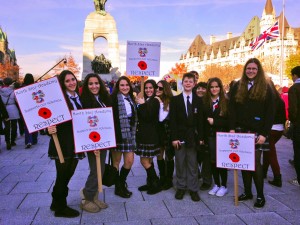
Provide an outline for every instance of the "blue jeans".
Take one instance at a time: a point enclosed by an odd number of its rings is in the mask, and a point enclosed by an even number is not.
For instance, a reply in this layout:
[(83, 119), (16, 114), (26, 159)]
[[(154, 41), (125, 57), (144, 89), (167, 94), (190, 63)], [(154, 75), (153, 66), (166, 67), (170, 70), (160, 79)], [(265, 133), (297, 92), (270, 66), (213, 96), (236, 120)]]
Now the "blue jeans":
[(33, 144), (37, 144), (37, 142), (38, 132), (35, 132), (30, 134), (25, 124), (24, 128), (25, 132), (25, 145), (30, 144), (28, 143)]

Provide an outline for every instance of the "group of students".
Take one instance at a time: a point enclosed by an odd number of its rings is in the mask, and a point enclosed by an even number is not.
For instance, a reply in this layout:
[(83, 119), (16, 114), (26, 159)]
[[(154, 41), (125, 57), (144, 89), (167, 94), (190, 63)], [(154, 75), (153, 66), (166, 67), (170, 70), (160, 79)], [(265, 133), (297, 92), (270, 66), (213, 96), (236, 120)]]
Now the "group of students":
[[(266, 77), (260, 61), (254, 57), (246, 61), (241, 78), (232, 87), (229, 99), (226, 94), (221, 80), (216, 77), (209, 79), (206, 93), (203, 97), (199, 97), (194, 90), (196, 83), (195, 75), (191, 72), (183, 74), (182, 83), (183, 90), (181, 94), (174, 96), (169, 84), (163, 80), (156, 82), (150, 79), (145, 82), (141, 93), (135, 96), (129, 79), (125, 76), (120, 77), (116, 83), (111, 96), (108, 92), (101, 78), (96, 74), (87, 74), (83, 84), (82, 92), (79, 96), (78, 81), (71, 71), (65, 70), (58, 77), (70, 111), (85, 108), (91, 108), (112, 107), (115, 127), (116, 147), (111, 149), (113, 165), (118, 171), (115, 181), (115, 194), (123, 198), (130, 198), (132, 193), (127, 186), (126, 180), (134, 161), (134, 154), (140, 156), (140, 161), (147, 174), (146, 184), (138, 188), (139, 191), (145, 191), (151, 195), (173, 187), (173, 174), (175, 168), (176, 180), (176, 189), (175, 199), (182, 200), (187, 189), (193, 201), (200, 201), (198, 171), (197, 149), (205, 148), (209, 153), (209, 160), (210, 170), (215, 184), (208, 194), (222, 196), (227, 193), (227, 169), (216, 167), (216, 132), (232, 132), (256, 133), (255, 154), (255, 171), (242, 171), (244, 187), (244, 193), (238, 197), (239, 201), (245, 201), (253, 198), (251, 187), (253, 178), (257, 193), (257, 197), (254, 207), (261, 208), (266, 204), (263, 189), (264, 171), (261, 162), (262, 151), (269, 148), (268, 141), (275, 116), (275, 94), (271, 84)], [(79, 159), (83, 159), (86, 155), (74, 153), (74, 145), (72, 127), (72, 122), (68, 121), (55, 126), (48, 127), (48, 134), (57, 134), (66, 163), (60, 163), (52, 137), (49, 144), (49, 155), (55, 162), (57, 175), (52, 194), (52, 203), (50, 209), (54, 211), (56, 217), (76, 217), (80, 213), (76, 210), (67, 206), (68, 184), (75, 171)], [(103, 175), (107, 150), (87, 152), (90, 169), (90, 173), (84, 187), (80, 192), (82, 209), (89, 212), (97, 212), (108, 207), (107, 204), (98, 199), (98, 188), (96, 166), (96, 155), (100, 154)], [(155, 172), (153, 160), (156, 156), (159, 174)], [(123, 165), (120, 164), (123, 156)]]

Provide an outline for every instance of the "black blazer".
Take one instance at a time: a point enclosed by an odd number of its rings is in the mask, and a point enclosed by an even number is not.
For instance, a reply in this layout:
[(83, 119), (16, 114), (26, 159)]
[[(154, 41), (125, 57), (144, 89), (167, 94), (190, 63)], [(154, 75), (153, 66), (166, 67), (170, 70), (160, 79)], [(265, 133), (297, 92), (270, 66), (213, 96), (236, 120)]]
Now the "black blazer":
[(186, 146), (192, 146), (199, 143), (200, 140), (203, 140), (203, 106), (201, 98), (196, 95), (197, 94), (192, 93), (192, 107), (193, 113), (191, 121), (188, 120), (183, 94), (182, 93), (178, 95), (171, 98), (169, 115), (170, 117), (170, 127), (171, 139), (172, 141), (176, 140), (185, 141)]
[[(216, 134), (216, 132), (228, 132), (229, 128), (228, 127), (228, 112), (227, 115), (220, 115), (221, 108), (219, 107), (217, 108), (213, 111), (212, 107), (204, 106), (204, 111), (205, 129), (204, 127), (205, 133), (205, 138), (207, 141), (207, 137), (214, 137)], [(207, 120), (208, 117), (213, 118), (214, 122), (211, 126)], [(228, 103), (226, 99), (227, 105)]]
[(159, 114), (160, 104), (157, 98), (151, 98), (143, 104), (139, 105), (138, 110), (138, 124), (137, 129), (136, 140), (138, 144), (159, 144)]
[(300, 83), (294, 83), (290, 88), (288, 92), (289, 108), (288, 107), (289, 116), (289, 120), (295, 125), (300, 126), (300, 88)]
[[(60, 145), (64, 158), (74, 158), (76, 155), (76, 158), (84, 158), (84, 153), (81, 153), (75, 154), (74, 138), (73, 133), (73, 127), (72, 120), (59, 124), (56, 126), (57, 130), (57, 135)], [(52, 135), (49, 143), (48, 154), (50, 158), (54, 158), (57, 157), (57, 152)], [(70, 110), (73, 110), (73, 106), (70, 102), (69, 98), (66, 98), (66, 101)]]
[(262, 101), (254, 100), (247, 98), (243, 104), (236, 102), (235, 97), (236, 96), (239, 83), (239, 81), (232, 87), (232, 95), (230, 99), (229, 110), (230, 110), (229, 117), (229, 129), (234, 131), (236, 127), (241, 127), (247, 130), (258, 133), (259, 135), (263, 135), (264, 137), (268, 136), (270, 131), (273, 124), (275, 112), (275, 98), (272, 89), (268, 84), (267, 89), (266, 98)]

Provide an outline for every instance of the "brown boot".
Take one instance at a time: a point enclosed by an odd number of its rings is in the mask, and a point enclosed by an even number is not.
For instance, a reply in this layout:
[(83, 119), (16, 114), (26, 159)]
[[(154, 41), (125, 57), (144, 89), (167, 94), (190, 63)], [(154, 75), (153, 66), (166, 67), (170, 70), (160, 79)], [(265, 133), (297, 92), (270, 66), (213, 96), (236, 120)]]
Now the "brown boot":
[(98, 199), (98, 197), (99, 193), (97, 191), (96, 195), (95, 195), (93, 200), (96, 205), (101, 209), (109, 208), (108, 207), (108, 205), (102, 201)]
[(80, 208), (84, 210), (85, 211), (92, 213), (96, 213), (100, 211), (101, 210), (94, 202), (86, 200), (82, 200), (80, 206)]

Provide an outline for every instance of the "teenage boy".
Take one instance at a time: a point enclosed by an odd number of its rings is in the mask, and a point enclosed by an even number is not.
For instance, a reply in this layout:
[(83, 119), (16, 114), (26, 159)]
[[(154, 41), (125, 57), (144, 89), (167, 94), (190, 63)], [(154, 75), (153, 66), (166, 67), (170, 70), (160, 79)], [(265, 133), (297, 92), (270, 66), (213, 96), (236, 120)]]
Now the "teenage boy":
[(203, 121), (202, 100), (192, 91), (196, 83), (195, 76), (191, 73), (184, 73), (182, 80), (183, 92), (176, 96), (172, 97), (170, 104), (170, 128), (172, 144), (175, 149), (176, 173), (176, 181), (177, 191), (174, 197), (179, 200), (183, 199), (186, 189), (189, 190), (192, 201), (201, 201), (198, 192), (199, 187), (198, 180), (197, 156), (196, 145), (199, 144), (203, 144)]

